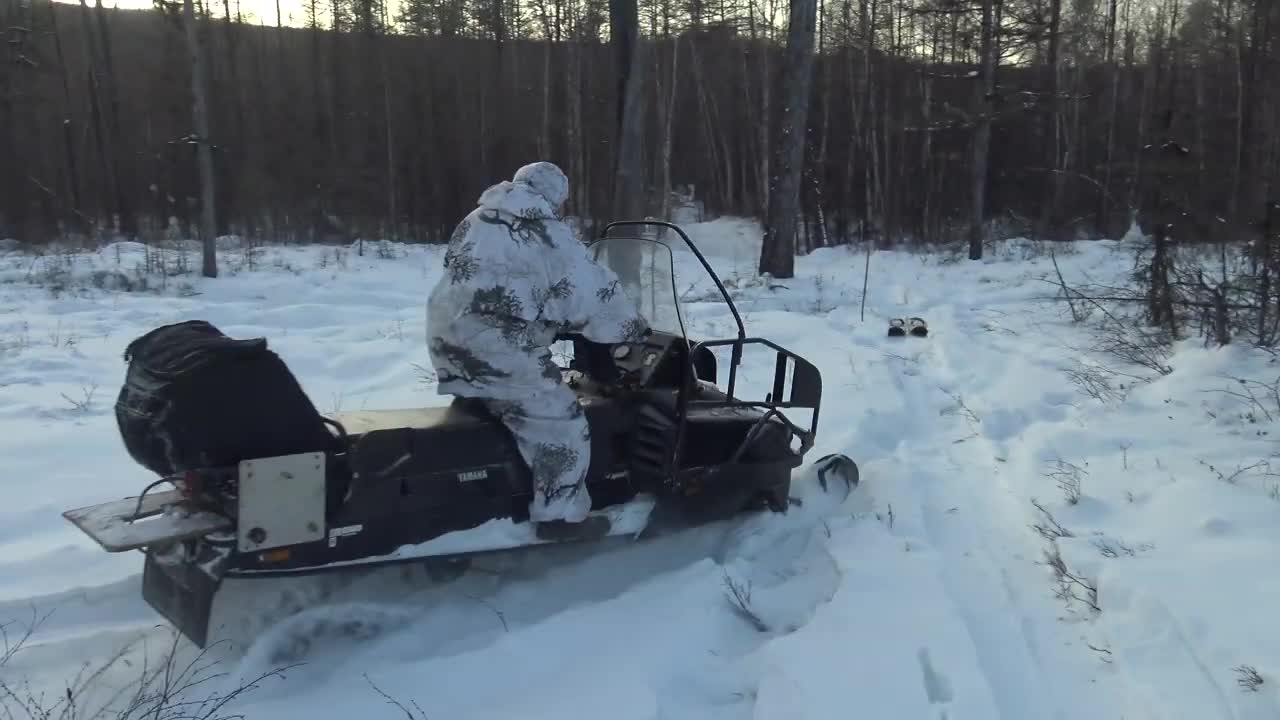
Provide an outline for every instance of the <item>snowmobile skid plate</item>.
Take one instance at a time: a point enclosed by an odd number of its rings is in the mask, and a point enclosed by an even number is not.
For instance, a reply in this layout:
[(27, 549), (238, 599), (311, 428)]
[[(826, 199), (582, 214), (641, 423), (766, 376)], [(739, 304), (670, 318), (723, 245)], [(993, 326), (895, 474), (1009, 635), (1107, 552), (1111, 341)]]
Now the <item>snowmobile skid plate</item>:
[(132, 497), (67, 511), (62, 515), (109, 552), (120, 552), (204, 536), (231, 529), (232, 521), (223, 515), (187, 507), (179, 490), (147, 493), (140, 498)]

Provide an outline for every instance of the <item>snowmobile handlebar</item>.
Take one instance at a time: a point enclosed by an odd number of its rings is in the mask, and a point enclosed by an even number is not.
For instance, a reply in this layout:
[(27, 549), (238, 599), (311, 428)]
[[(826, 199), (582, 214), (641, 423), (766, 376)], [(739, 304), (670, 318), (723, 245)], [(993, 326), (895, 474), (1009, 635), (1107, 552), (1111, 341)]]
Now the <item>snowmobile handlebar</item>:
[(612, 357), (612, 344), (594, 342), (577, 333), (560, 333), (555, 336), (556, 341), (568, 341), (574, 344), (574, 356), (570, 368), (582, 372), (597, 381), (608, 384), (617, 384), (621, 378), (621, 374)]

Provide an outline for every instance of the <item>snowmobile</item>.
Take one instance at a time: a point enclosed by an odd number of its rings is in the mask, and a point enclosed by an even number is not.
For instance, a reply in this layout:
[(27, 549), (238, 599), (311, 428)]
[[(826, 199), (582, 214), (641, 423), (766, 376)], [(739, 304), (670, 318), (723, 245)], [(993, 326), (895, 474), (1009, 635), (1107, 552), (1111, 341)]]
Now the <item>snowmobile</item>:
[[(160, 327), (133, 341), (124, 355), (130, 367), (115, 407), (122, 438), (133, 459), (159, 476), (137, 496), (62, 513), (108, 552), (143, 551), (142, 594), (145, 601), (197, 647), (206, 647), (214, 596), (226, 578), (263, 578), (414, 561), (451, 567), (479, 553), (551, 543), (530, 527), (531, 475), (502, 423), (469, 400), (456, 398), (446, 406), (320, 414), (265, 339), (234, 340), (202, 320)], [(821, 374), (812, 363), (764, 338), (749, 337), (729, 294), (690, 237), (675, 224), (647, 220), (612, 222), (590, 247), (597, 260), (613, 268), (653, 329), (633, 344), (598, 345), (573, 334), (559, 338), (574, 351), (562, 374), (585, 408), (593, 442), (587, 482), (595, 516), (608, 518), (606, 536), (640, 535), (660, 512), (694, 525), (754, 510), (787, 511), (792, 474), (815, 443), (822, 390)], [(671, 245), (689, 250), (733, 316), (736, 337), (698, 341), (685, 337)], [(763, 401), (740, 398), (736, 386), (745, 347), (763, 346), (776, 357), (772, 386)], [(857, 466), (845, 456), (827, 456), (818, 462), (849, 485), (857, 483)], [(730, 355), (723, 390), (716, 351)], [(795, 409), (812, 413), (806, 426), (789, 419)]]

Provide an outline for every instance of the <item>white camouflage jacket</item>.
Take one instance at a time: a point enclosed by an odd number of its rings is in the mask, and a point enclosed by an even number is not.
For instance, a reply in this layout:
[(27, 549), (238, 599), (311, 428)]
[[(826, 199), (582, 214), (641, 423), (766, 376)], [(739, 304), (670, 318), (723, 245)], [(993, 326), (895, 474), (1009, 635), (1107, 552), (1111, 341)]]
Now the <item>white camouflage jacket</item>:
[(440, 394), (515, 400), (540, 392), (560, 382), (560, 370), (553, 361), (549, 347), (558, 333), (578, 333), (597, 343), (616, 343), (639, 339), (647, 324), (621, 289), (615, 273), (595, 261), (556, 211), (568, 195), (568, 184), (562, 172), (552, 163), (534, 163), (519, 170), (513, 179), (492, 186), (479, 197), (478, 207), (463, 219), (453, 233), (444, 259), (445, 273), (429, 297), (427, 322), (428, 346), (438, 378)]

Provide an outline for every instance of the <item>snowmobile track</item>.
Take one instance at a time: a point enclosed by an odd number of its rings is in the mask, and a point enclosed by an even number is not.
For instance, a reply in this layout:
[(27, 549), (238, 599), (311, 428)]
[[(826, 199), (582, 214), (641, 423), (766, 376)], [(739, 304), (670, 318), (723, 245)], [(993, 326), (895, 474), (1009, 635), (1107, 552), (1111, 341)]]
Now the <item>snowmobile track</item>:
[[(904, 369), (888, 367), (904, 408), (920, 423), (895, 453), (918, 494), (920, 521), (930, 548), (937, 554), (936, 571), (950, 605), (965, 630), (978, 662), (977, 670), (1003, 720), (1027, 718), (1065, 720), (1068, 716), (1054, 689), (1050, 674), (1043, 666), (1032, 623), (1023, 609), (1024, 598), (1015, 593), (1009, 580), (1010, 566), (1030, 564), (1015, 557), (1027, 538), (992, 523), (992, 518), (1020, 518), (1001, 487), (999, 469), (978, 417), (956, 404), (965, 400), (947, 396), (943, 388), (954, 386), (956, 378), (951, 358), (953, 349), (945, 336), (912, 353), (912, 378), (906, 379)], [(942, 657), (921, 648), (921, 664), (925, 670), (926, 688), (937, 687), (934, 681), (952, 676)], [(942, 470), (961, 472), (976, 465), (991, 468), (988, 476), (941, 476)], [(985, 455), (978, 464), (955, 462), (956, 451)], [(983, 371), (999, 378), (1000, 368), (985, 366)], [(949, 328), (958, 326), (954, 318), (946, 319)], [(941, 696), (935, 691), (927, 692), (931, 700)], [(948, 702), (955, 699), (955, 692), (947, 694)], [(955, 668), (962, 677), (967, 671)]]

